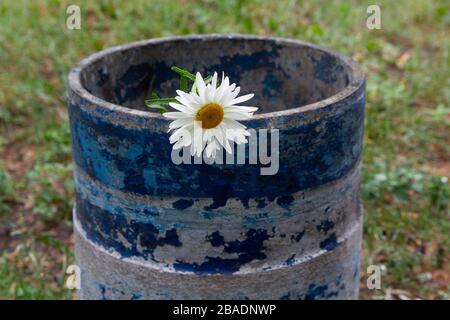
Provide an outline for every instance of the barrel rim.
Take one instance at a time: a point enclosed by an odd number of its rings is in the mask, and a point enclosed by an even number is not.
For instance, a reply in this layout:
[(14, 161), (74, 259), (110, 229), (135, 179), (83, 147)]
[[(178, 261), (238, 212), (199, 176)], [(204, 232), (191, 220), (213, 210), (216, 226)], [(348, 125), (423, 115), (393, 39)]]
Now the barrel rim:
[(299, 115), (318, 110), (337, 103), (350, 97), (365, 85), (365, 74), (359, 65), (353, 59), (330, 48), (326, 48), (297, 39), (236, 34), (225, 35), (223, 34), (205, 34), (201, 35), (175, 36), (155, 38), (138, 41), (105, 49), (90, 55), (79, 62), (69, 73), (67, 82), (69, 93), (71, 91), (83, 99), (96, 105), (96, 108), (102, 108), (109, 112), (114, 112), (124, 116), (135, 117), (145, 120), (161, 120), (166, 122), (170, 121), (157, 112), (139, 110), (112, 103), (90, 93), (83, 85), (81, 81), (81, 73), (86, 67), (110, 54), (117, 52), (151, 44), (165, 43), (175, 41), (187, 41), (200, 40), (204, 41), (225, 39), (267, 41), (289, 46), (305, 46), (331, 55), (341, 60), (350, 68), (353, 79), (346, 87), (328, 98), (311, 103), (279, 111), (268, 112), (254, 115), (251, 120), (245, 122), (256, 120), (269, 120), (274, 118)]

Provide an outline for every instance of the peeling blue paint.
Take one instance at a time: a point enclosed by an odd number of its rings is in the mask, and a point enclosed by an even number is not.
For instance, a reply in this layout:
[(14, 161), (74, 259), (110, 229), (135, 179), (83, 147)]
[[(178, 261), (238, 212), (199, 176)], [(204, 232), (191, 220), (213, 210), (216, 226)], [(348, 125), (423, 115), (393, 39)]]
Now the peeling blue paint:
[(290, 300), (291, 294), (289, 291), (288, 293), (284, 295), (281, 297), (280, 296), (280, 300)]
[[(114, 215), (86, 201), (82, 197), (77, 197), (77, 212), (80, 221), (89, 239), (107, 248), (116, 249), (123, 257), (138, 256), (142, 256), (148, 259), (153, 259), (153, 250), (158, 246), (162, 246), (167, 245), (177, 247), (182, 246), (177, 233), (176, 229), (166, 230), (161, 237), (161, 231), (150, 222), (145, 223), (132, 220), (128, 221), (123, 215)], [(119, 238), (119, 234), (127, 241), (125, 242)]]
[(221, 236), (219, 231), (216, 231), (209, 235), (205, 238), (210, 242), (213, 247), (223, 246), (225, 245), (225, 241), (223, 236), (222, 235)]
[(326, 239), (321, 242), (320, 243), (320, 248), (325, 250), (330, 251), (334, 249), (338, 244), (336, 236), (336, 234), (334, 233), (331, 235)]
[(183, 210), (188, 208), (192, 206), (195, 203), (192, 200), (180, 199), (172, 203), (174, 209), (181, 210)]
[[(263, 250), (264, 248), (264, 242), (270, 238), (266, 230), (261, 229), (257, 230), (250, 229), (246, 234), (246, 238), (243, 240), (236, 240), (223, 243), (225, 253), (239, 253), (238, 257), (234, 258), (206, 257), (204, 262), (200, 263), (191, 263), (180, 261), (178, 260), (174, 265), (174, 269), (181, 271), (189, 271), (198, 274), (213, 274), (217, 273), (226, 274), (231, 274), (239, 270), (242, 265), (255, 260), (262, 260), (266, 258), (266, 255)], [(223, 238), (217, 230), (209, 239), (214, 246), (219, 246)]]
[[(352, 244), (339, 246), (338, 240), (347, 241), (348, 221), (358, 219), (360, 213), (346, 208), (359, 208), (358, 195), (353, 192), (359, 178), (353, 174), (361, 159), (364, 118), (364, 79), (341, 57), (308, 45), (292, 42), (236, 39), (232, 37), (218, 37), (213, 44), (202, 40), (178, 40), (155, 45), (142, 44), (110, 53), (100, 54), (69, 77), (69, 112), (76, 181), (76, 226), (95, 248), (105, 248), (114, 265), (118, 259), (122, 265), (116, 270), (133, 270), (132, 261), (140, 260), (139, 273), (128, 285), (129, 274), (120, 275), (121, 280), (105, 278), (96, 270), (87, 282), (97, 297), (106, 298), (114, 297), (135, 299), (179, 297), (193, 278), (194, 289), (208, 279), (220, 278), (224, 284), (234, 280), (234, 273), (241, 271), (242, 286), (235, 292), (222, 291), (225, 297), (243, 299), (265, 297), (288, 299), (322, 299), (351, 296), (357, 286), (359, 256)], [(176, 165), (172, 162), (167, 120), (129, 109), (146, 110), (143, 102), (154, 89), (162, 96), (173, 96), (178, 83), (177, 76), (169, 70), (173, 64), (205, 74), (224, 71), (230, 80), (255, 93), (254, 104), (260, 106), (260, 116), (243, 122), (249, 128), (280, 128), (279, 169), (275, 176), (260, 176), (261, 164), (248, 165), (248, 144), (246, 148), (246, 165)], [(163, 288), (154, 281), (139, 287), (133, 280), (146, 281), (140, 271), (154, 279), (154, 271), (168, 279)], [(104, 251), (99, 250), (91, 256), (85, 252), (76, 258), (81, 261), (86, 253), (90, 258), (84, 267), (90, 269)], [(193, 55), (187, 59), (176, 49), (184, 45)], [(296, 107), (315, 102), (317, 107), (302, 111)], [(80, 76), (82, 89), (73, 85), (73, 75)], [(346, 94), (328, 99), (326, 103), (318, 101), (346, 90)], [(201, 292), (192, 291), (196, 296), (212, 294), (203, 288)], [(167, 274), (181, 275), (173, 284)], [(273, 285), (270, 278), (272, 274), (277, 274), (277, 286)], [(125, 108), (112, 107), (101, 100), (117, 104)], [(81, 92), (88, 92), (100, 99), (93, 99)], [(311, 269), (327, 269), (328, 275)], [(335, 221), (335, 211), (344, 216)], [(265, 116), (265, 112), (284, 111)], [(352, 80), (352, 88), (343, 88)], [(339, 182), (350, 181), (346, 187)], [(211, 274), (215, 277), (196, 277)], [(257, 274), (257, 281), (249, 280)], [(298, 274), (289, 274), (294, 268)]]
[(294, 201), (294, 198), (292, 196), (288, 195), (289, 196), (282, 196), (277, 199), (277, 204), (282, 207), (288, 209), (289, 209), (290, 204)]
[[(75, 163), (92, 177), (109, 186), (123, 191), (157, 196), (212, 197), (213, 203), (206, 208), (212, 210), (225, 206), (229, 197), (237, 197), (244, 203), (248, 203), (248, 198), (272, 197), (277, 194), (286, 194), (277, 199), (280, 206), (288, 207), (291, 200), (289, 194), (308, 188), (314, 187), (339, 178), (346, 174), (359, 160), (362, 132), (363, 104), (320, 122), (324, 124), (324, 133), (318, 137), (314, 129), (318, 123), (312, 123), (298, 128), (287, 130), (280, 130), (280, 166), (277, 176), (260, 176), (260, 165), (247, 164), (237, 167), (226, 165), (222, 167), (206, 165), (174, 165), (171, 160), (171, 146), (168, 140), (168, 134), (144, 129), (140, 130), (120, 127), (85, 113), (79, 108), (70, 104), (69, 109), (72, 126), (72, 140)], [(310, 151), (300, 158), (295, 155), (307, 149)], [(357, 144), (359, 152), (353, 151)], [(223, 170), (228, 170), (229, 174), (224, 175)], [(331, 158), (332, 162), (323, 160)]]
[(328, 219), (327, 219), (323, 221), (322, 220), (321, 224), (316, 227), (318, 231), (321, 231), (325, 233), (325, 234), (331, 229), (334, 227), (334, 222)]
[(291, 257), (286, 260), (286, 265), (288, 265), (289, 266), (294, 264), (295, 262), (295, 255), (297, 254), (293, 254)]
[(302, 231), (298, 232), (295, 234), (291, 236), (291, 240), (294, 241), (299, 242), (303, 237), (305, 233), (305, 231)]
[(311, 284), (304, 298), (306, 300), (315, 300), (319, 298), (329, 298), (337, 295), (336, 291), (327, 292), (328, 288), (328, 286), (326, 285), (318, 286), (314, 284)]

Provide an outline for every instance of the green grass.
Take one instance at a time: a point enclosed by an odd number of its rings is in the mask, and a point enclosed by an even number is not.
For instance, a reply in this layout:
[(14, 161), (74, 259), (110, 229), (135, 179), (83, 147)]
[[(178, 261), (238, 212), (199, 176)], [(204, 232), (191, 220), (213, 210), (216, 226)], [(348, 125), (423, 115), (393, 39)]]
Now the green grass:
[[(82, 57), (107, 47), (141, 39), (179, 34), (204, 33), (243, 33), (298, 38), (334, 48), (354, 58), (362, 65), (367, 74), (367, 107), (362, 189), (365, 212), (363, 272), (368, 264), (385, 265), (381, 291), (362, 290), (362, 298), (379, 298), (393, 290), (404, 290), (409, 297), (440, 299), (450, 299), (449, 276), (450, 221), (449, 210), (450, 189), (446, 177), (450, 177), (450, 89), (450, 59), (449, 55), (450, 9), (447, 1), (376, 1), (382, 9), (382, 30), (369, 30), (365, 27), (366, 7), (374, 1), (265, 1), (261, 0), (199, 1), (33, 1), (3, 0), (0, 6), (0, 299), (55, 298), (71, 298), (71, 293), (63, 287), (65, 267), (73, 261), (70, 218), (73, 194), (73, 183), (71, 174), (70, 141), (67, 119), (65, 85), (67, 72)], [(79, 4), (82, 11), (81, 31), (65, 29), (66, 7), (70, 4)]]

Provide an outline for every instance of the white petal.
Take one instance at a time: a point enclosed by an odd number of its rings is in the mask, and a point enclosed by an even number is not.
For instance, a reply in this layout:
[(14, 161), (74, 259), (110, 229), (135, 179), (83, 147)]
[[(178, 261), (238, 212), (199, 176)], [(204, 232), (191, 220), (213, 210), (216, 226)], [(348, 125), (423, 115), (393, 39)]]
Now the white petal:
[(181, 104), (173, 102), (170, 102), (169, 105), (173, 108), (177, 110), (186, 114), (193, 114), (194, 112), (195, 111), (191, 108)]
[[(181, 145), (181, 147), (189, 146), (191, 144), (192, 138), (192, 134), (191, 132), (187, 130), (178, 141), (177, 144)], [(174, 147), (175, 149), (175, 146)]]
[(212, 156), (213, 151), (217, 150), (216, 149), (216, 145), (214, 140), (210, 141), (212, 142), (209, 142), (205, 149), (206, 155), (208, 158)]
[(191, 104), (194, 108), (201, 104), (202, 102), (200, 98), (197, 93), (193, 92), (187, 93), (180, 90), (177, 90), (177, 93)]
[(204, 141), (210, 141), (214, 136), (214, 130), (210, 129), (206, 129), (205, 131), (204, 129), (203, 140)]
[(196, 80), (195, 80), (197, 87), (200, 99), (203, 101), (201, 102), (206, 102), (205, 95), (206, 86), (204, 81), (200, 73), (198, 71), (196, 75)]
[(223, 121), (227, 128), (232, 129), (246, 129), (246, 126), (242, 124), (235, 120), (231, 119), (224, 118)]
[(234, 105), (236, 106), (230, 106), (223, 108), (226, 110), (224, 111), (241, 112), (254, 112), (258, 110), (258, 107), (244, 106), (238, 106)]
[(169, 128), (172, 129), (178, 128), (184, 126), (193, 122), (193, 119), (191, 118), (181, 118), (183, 119), (178, 119), (174, 121), (169, 124)]
[(232, 96), (233, 94), (233, 99), (237, 97), (240, 91), (240, 87), (235, 87), (237, 88), (233, 91)]
[(226, 91), (222, 97), (222, 104), (226, 106), (232, 106), (232, 103), (231, 103), (236, 97), (236, 95), (234, 95), (233, 91)]
[(216, 138), (218, 141), (225, 149), (228, 153), (232, 153), (232, 150), (225, 133), (225, 131), (221, 125), (220, 124), (218, 128), (216, 128)]
[(214, 72), (211, 83), (212, 86), (215, 90), (217, 87), (217, 79), (218, 75), (217, 72)]
[(180, 119), (185, 118), (188, 116), (185, 113), (181, 112), (165, 112), (164, 111), (163, 116), (169, 119)]
[(234, 140), (236, 144), (238, 144), (247, 143), (247, 139), (245, 135), (241, 134), (242, 135), (236, 135)]
[(227, 153), (232, 154), (232, 149), (228, 139), (226, 138), (224, 138), (224, 147), (227, 152)]
[(193, 138), (194, 150), (193, 150), (195, 155), (200, 156), (203, 150), (205, 143), (204, 145), (203, 138), (203, 130), (199, 129), (201, 128), (197, 128), (192, 132), (194, 133)]
[(176, 150), (182, 148), (184, 146), (184, 142), (183, 139), (181, 139), (177, 141), (173, 146), (173, 150)]
[(211, 86), (211, 85), (207, 85), (209, 86), (205, 89), (205, 102), (209, 102), (214, 101), (214, 97), (217, 90), (217, 89)]
[(221, 104), (222, 104), (223, 98), (226, 91), (227, 93), (227, 91), (229, 87), (229, 79), (230, 78), (227, 77), (223, 78), (221, 84), (217, 90), (214, 99)]
[(181, 104), (187, 107), (194, 109), (197, 107), (198, 103), (194, 101), (193, 100), (190, 95), (181, 91), (177, 90), (177, 94), (179, 95), (174, 98)]
[(232, 105), (233, 105), (244, 102), (251, 99), (252, 97), (253, 99), (254, 94), (252, 93), (250, 94), (248, 94), (234, 99), (229, 103)]
[(246, 120), (251, 118), (252, 116), (253, 115), (249, 113), (235, 112), (226, 112), (224, 116), (224, 117), (228, 119), (239, 120)]
[(250, 135), (250, 134), (247, 130), (243, 129), (227, 129), (226, 134), (228, 139), (233, 141), (239, 144), (247, 142), (246, 136)]

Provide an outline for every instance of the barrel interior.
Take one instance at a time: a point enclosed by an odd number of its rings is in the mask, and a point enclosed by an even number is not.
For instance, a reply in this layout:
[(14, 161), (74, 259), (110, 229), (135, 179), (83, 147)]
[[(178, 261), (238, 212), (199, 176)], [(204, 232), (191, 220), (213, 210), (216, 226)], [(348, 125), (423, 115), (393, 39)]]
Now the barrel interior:
[(169, 68), (174, 65), (205, 75), (224, 72), (230, 78), (231, 82), (241, 86), (241, 93), (255, 93), (255, 97), (248, 103), (260, 107), (259, 114), (299, 107), (325, 99), (343, 90), (354, 78), (351, 67), (337, 55), (302, 43), (240, 38), (194, 38), (155, 42), (148, 42), (99, 55), (96, 59), (83, 68), (81, 72), (81, 83), (91, 94), (109, 102), (134, 109), (147, 110), (144, 103), (154, 90), (162, 97), (174, 97), (178, 88), (178, 76)]

